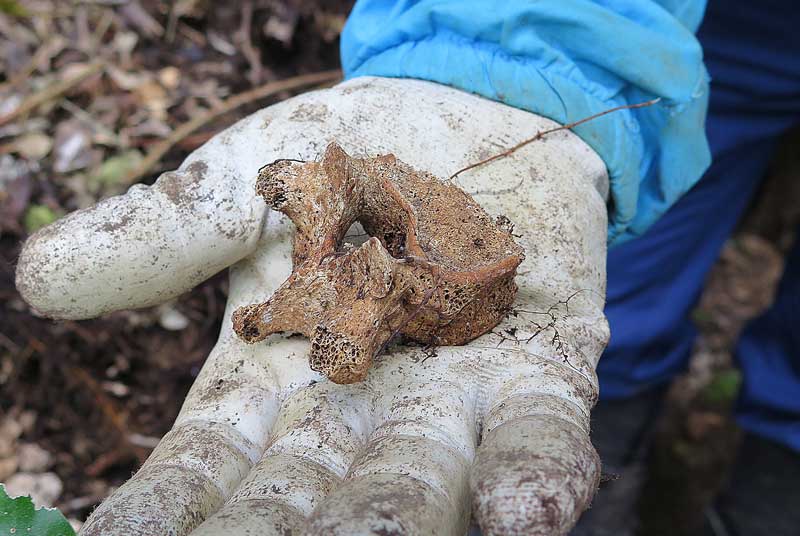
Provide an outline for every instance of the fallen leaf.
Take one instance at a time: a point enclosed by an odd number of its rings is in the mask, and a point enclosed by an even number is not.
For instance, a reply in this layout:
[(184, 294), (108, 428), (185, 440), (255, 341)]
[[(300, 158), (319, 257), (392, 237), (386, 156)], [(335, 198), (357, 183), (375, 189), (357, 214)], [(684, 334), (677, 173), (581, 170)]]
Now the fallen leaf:
[(213, 31), (209, 31), (208, 34), (209, 43), (214, 49), (223, 54), (228, 56), (232, 56), (236, 55), (237, 51), (236, 47), (217, 33)]
[(0, 12), (11, 16), (23, 18), (24, 17), (28, 17), (29, 15), (25, 7), (15, 0), (0, 0)]
[(133, 126), (122, 130), (121, 133), (129, 137), (139, 138), (143, 137), (166, 138), (173, 130), (165, 123), (152, 117), (150, 117), (144, 121)]
[(119, 10), (125, 20), (138, 29), (147, 37), (152, 38), (163, 36), (164, 32), (164, 27), (144, 9), (138, 1), (128, 1)]
[(164, 329), (172, 331), (179, 331), (185, 329), (189, 324), (189, 319), (175, 307), (174, 303), (167, 303), (159, 307), (159, 323)]
[(0, 458), (0, 481), (5, 481), (11, 476), (16, 473), (18, 466), (18, 460), (16, 456), (12, 456), (7, 458)]
[(297, 19), (295, 18), (287, 20), (287, 19), (272, 15), (263, 26), (263, 32), (266, 36), (281, 42), (286, 47), (290, 46), (295, 30)]
[(97, 196), (93, 193), (89, 191), (89, 180), (85, 174), (81, 173), (76, 173), (68, 176), (61, 181), (72, 195), (72, 202), (75, 207), (79, 208), (85, 208), (97, 202)]
[(135, 88), (134, 92), (139, 102), (151, 112), (154, 117), (160, 120), (165, 120), (167, 117), (167, 109), (169, 105), (169, 100), (166, 92), (163, 86), (154, 80), (148, 80)]
[(126, 64), (130, 63), (131, 57), (131, 53), (137, 45), (139, 39), (137, 34), (135, 32), (121, 31), (114, 35), (112, 46), (119, 54), (123, 63)]
[(32, 193), (31, 174), (30, 168), (24, 160), (14, 158), (10, 155), (2, 155), (0, 159), (0, 233), (7, 231), (14, 233), (20, 233), (22, 229), (19, 224), (19, 219), (27, 207)]
[(107, 392), (117, 397), (124, 397), (130, 394), (130, 388), (126, 385), (120, 382), (105, 381), (101, 384), (103, 389)]
[(28, 233), (32, 233), (41, 228), (53, 222), (58, 218), (58, 214), (47, 206), (41, 205), (31, 205), (26, 212), (24, 218), (24, 225)]
[(108, 66), (107, 71), (108, 74), (113, 83), (121, 89), (128, 91), (132, 91), (144, 84), (151, 79), (149, 73), (145, 72), (128, 72), (113, 66)]
[(77, 62), (73, 63), (70, 63), (63, 67), (59, 72), (57, 78), (60, 80), (67, 80), (78, 77), (82, 74), (87, 71), (90, 66), (89, 62)]
[(48, 154), (51, 150), (53, 145), (53, 141), (51, 137), (45, 134), (33, 132), (23, 135), (14, 142), (14, 149), (23, 157), (30, 160), (37, 160), (42, 158)]
[(11, 496), (31, 495), (30, 496), (34, 504), (38, 506), (51, 507), (61, 494), (63, 490), (63, 484), (60, 478), (56, 474), (51, 472), (43, 473), (37, 473), (19, 472), (9, 478), (6, 482), (7, 493)]
[(10, 95), (4, 96), (0, 101), (0, 117), (4, 116), (9, 115), (15, 111), (19, 107), (22, 102), (24, 98), (21, 94), (15, 93)]
[(173, 66), (167, 66), (158, 71), (158, 80), (164, 87), (170, 90), (174, 90), (179, 86), (181, 78), (181, 74), (179, 69)]
[(19, 469), (24, 472), (31, 472), (38, 473), (46, 471), (53, 463), (53, 457), (49, 452), (38, 445), (34, 443), (25, 443), (19, 445), (17, 455), (19, 462)]
[(57, 124), (54, 145), (54, 160), (53, 169), (58, 173), (64, 173), (86, 167), (91, 163), (92, 159), (90, 148), (91, 133), (78, 120), (68, 120)]
[(128, 185), (123, 182), (124, 177), (128, 175), (141, 161), (144, 156), (137, 150), (129, 150), (106, 159), (89, 179), (88, 187), (90, 191), (97, 192), (101, 190), (107, 194), (116, 192)]

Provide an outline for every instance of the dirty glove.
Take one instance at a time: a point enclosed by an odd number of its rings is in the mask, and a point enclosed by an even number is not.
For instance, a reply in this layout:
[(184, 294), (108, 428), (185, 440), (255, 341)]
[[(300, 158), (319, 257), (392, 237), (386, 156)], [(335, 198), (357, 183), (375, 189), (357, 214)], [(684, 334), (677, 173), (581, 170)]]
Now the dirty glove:
[(20, 257), (16, 282), (23, 297), (39, 312), (57, 318), (86, 318), (121, 309), (151, 306), (173, 298), (230, 265), (230, 296), (221, 333), (175, 423), (140, 470), (93, 513), (80, 532), (87, 535), (466, 534), (471, 514), (486, 534), (564, 534), (591, 501), (599, 480), (599, 460), (589, 440), (589, 412), (597, 397), (596, 363), (609, 336), (603, 310), (605, 277), (607, 177), (603, 163), (575, 134), (563, 130), (494, 162), (463, 173), (453, 180), (494, 216), (505, 215), (515, 226), (513, 233), (527, 254), (516, 279), (520, 290), (509, 317), (488, 334), (460, 347), (391, 346), (377, 359), (364, 382), (338, 386), (308, 368), (308, 341), (279, 334), (255, 345), (245, 344), (233, 333), (230, 316), (237, 307), (266, 300), (291, 272), (292, 225), (284, 215), (269, 210), (253, 189), (259, 167), (280, 158), (313, 160), (334, 140), (354, 157), (391, 153), (415, 168), (442, 177), (555, 125), (543, 117), (433, 83), (404, 79), (358, 78), (329, 89), (306, 94), (265, 109), (237, 123), (194, 152), (177, 171), (163, 174), (152, 187), (136, 185), (126, 194), (72, 214), (30, 237)]

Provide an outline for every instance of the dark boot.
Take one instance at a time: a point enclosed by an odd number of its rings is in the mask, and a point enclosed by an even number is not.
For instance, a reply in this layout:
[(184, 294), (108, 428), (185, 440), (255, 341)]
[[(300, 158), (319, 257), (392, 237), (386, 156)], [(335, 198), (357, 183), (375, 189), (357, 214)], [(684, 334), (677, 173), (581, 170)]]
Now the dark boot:
[(706, 526), (703, 533), (707, 536), (795, 536), (800, 534), (800, 454), (782, 445), (752, 434), (746, 434), (744, 438), (730, 482), (706, 514)]
[(666, 389), (656, 389), (625, 400), (600, 401), (592, 412), (591, 437), (601, 459), (605, 478), (589, 510), (585, 511), (570, 536), (633, 536), (637, 527), (637, 503), (646, 480), (648, 454)]

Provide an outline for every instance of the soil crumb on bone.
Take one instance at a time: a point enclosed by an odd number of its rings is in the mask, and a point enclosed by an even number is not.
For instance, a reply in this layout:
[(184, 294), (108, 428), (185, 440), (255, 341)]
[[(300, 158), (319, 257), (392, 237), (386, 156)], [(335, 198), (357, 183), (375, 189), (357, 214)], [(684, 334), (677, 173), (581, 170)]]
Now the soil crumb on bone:
[[(255, 189), (271, 207), (288, 215), (297, 228), (293, 249), (293, 272), (268, 301), (239, 308), (233, 315), (234, 330), (245, 341), (253, 343), (279, 332), (297, 332), (311, 339), (310, 366), (337, 383), (352, 383), (364, 379), (374, 357), (397, 332), (422, 343), (460, 346), (489, 331), (505, 317), (516, 294), (514, 275), (524, 256), (522, 248), (515, 243), (507, 227), (497, 224), (466, 192), (427, 173), (415, 170), (391, 155), (361, 159), (351, 158), (334, 142), (328, 146), (320, 162), (276, 161), (261, 168)], [(341, 242), (352, 223), (359, 221), (371, 238), (357, 248)]]

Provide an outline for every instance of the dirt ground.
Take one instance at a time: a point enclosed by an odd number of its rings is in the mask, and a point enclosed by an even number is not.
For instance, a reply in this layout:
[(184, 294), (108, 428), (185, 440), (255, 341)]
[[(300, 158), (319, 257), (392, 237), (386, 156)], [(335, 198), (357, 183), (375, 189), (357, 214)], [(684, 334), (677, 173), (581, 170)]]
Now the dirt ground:
[[(57, 505), (69, 519), (83, 520), (94, 506), (135, 471), (177, 415), (181, 402), (216, 338), (227, 294), (226, 275), (218, 275), (171, 304), (150, 310), (121, 312), (84, 322), (54, 322), (33, 316), (14, 288), (12, 276), (22, 240), (37, 228), (59, 216), (126, 190), (138, 163), (153, 146), (179, 126), (236, 95), (270, 81), (338, 67), (338, 36), (351, 3), (345, 0), (208, 2), (196, 1), (59, 2), (28, 1), (0, 3), (0, 181), (0, 479), (19, 491), (33, 491), (40, 502)], [(189, 152), (235, 120), (276, 99), (251, 102), (179, 140), (139, 181), (150, 184), (160, 171), (175, 168)], [(110, 66), (50, 98), (29, 113), (4, 121), (14, 109), (80, 73), (100, 57)]]
[[(79, 2), (41, 0), (11, 1), (0, 1), (0, 309), (0, 481), (34, 493), (42, 503), (55, 505), (77, 522), (135, 471), (171, 424), (218, 331), (227, 291), (225, 274), (218, 275), (171, 304), (147, 310), (119, 312), (88, 322), (53, 322), (34, 316), (14, 289), (13, 274), (21, 243), (30, 233), (59, 216), (125, 190), (134, 181), (152, 183), (159, 171), (175, 168), (188, 153), (236, 119), (272, 101), (256, 101), (217, 118), (176, 142), (156, 165), (143, 173), (136, 172), (147, 152), (179, 126), (244, 91), (276, 79), (338, 67), (338, 36), (351, 3), (346, 0), (260, 0), (229, 2), (143, 0)], [(658, 534), (663, 526), (688, 533), (729, 466), (737, 433), (728, 415), (739, 384), (730, 351), (743, 322), (768, 305), (796, 219), (788, 189), (795, 188), (798, 163), (787, 148), (743, 227), (724, 249), (694, 316), (701, 331), (690, 374), (675, 383), (663, 422), (644, 505), (646, 534)], [(107, 62), (103, 72), (91, 71), (97, 58)], [(18, 113), (34, 99), (36, 106)]]

